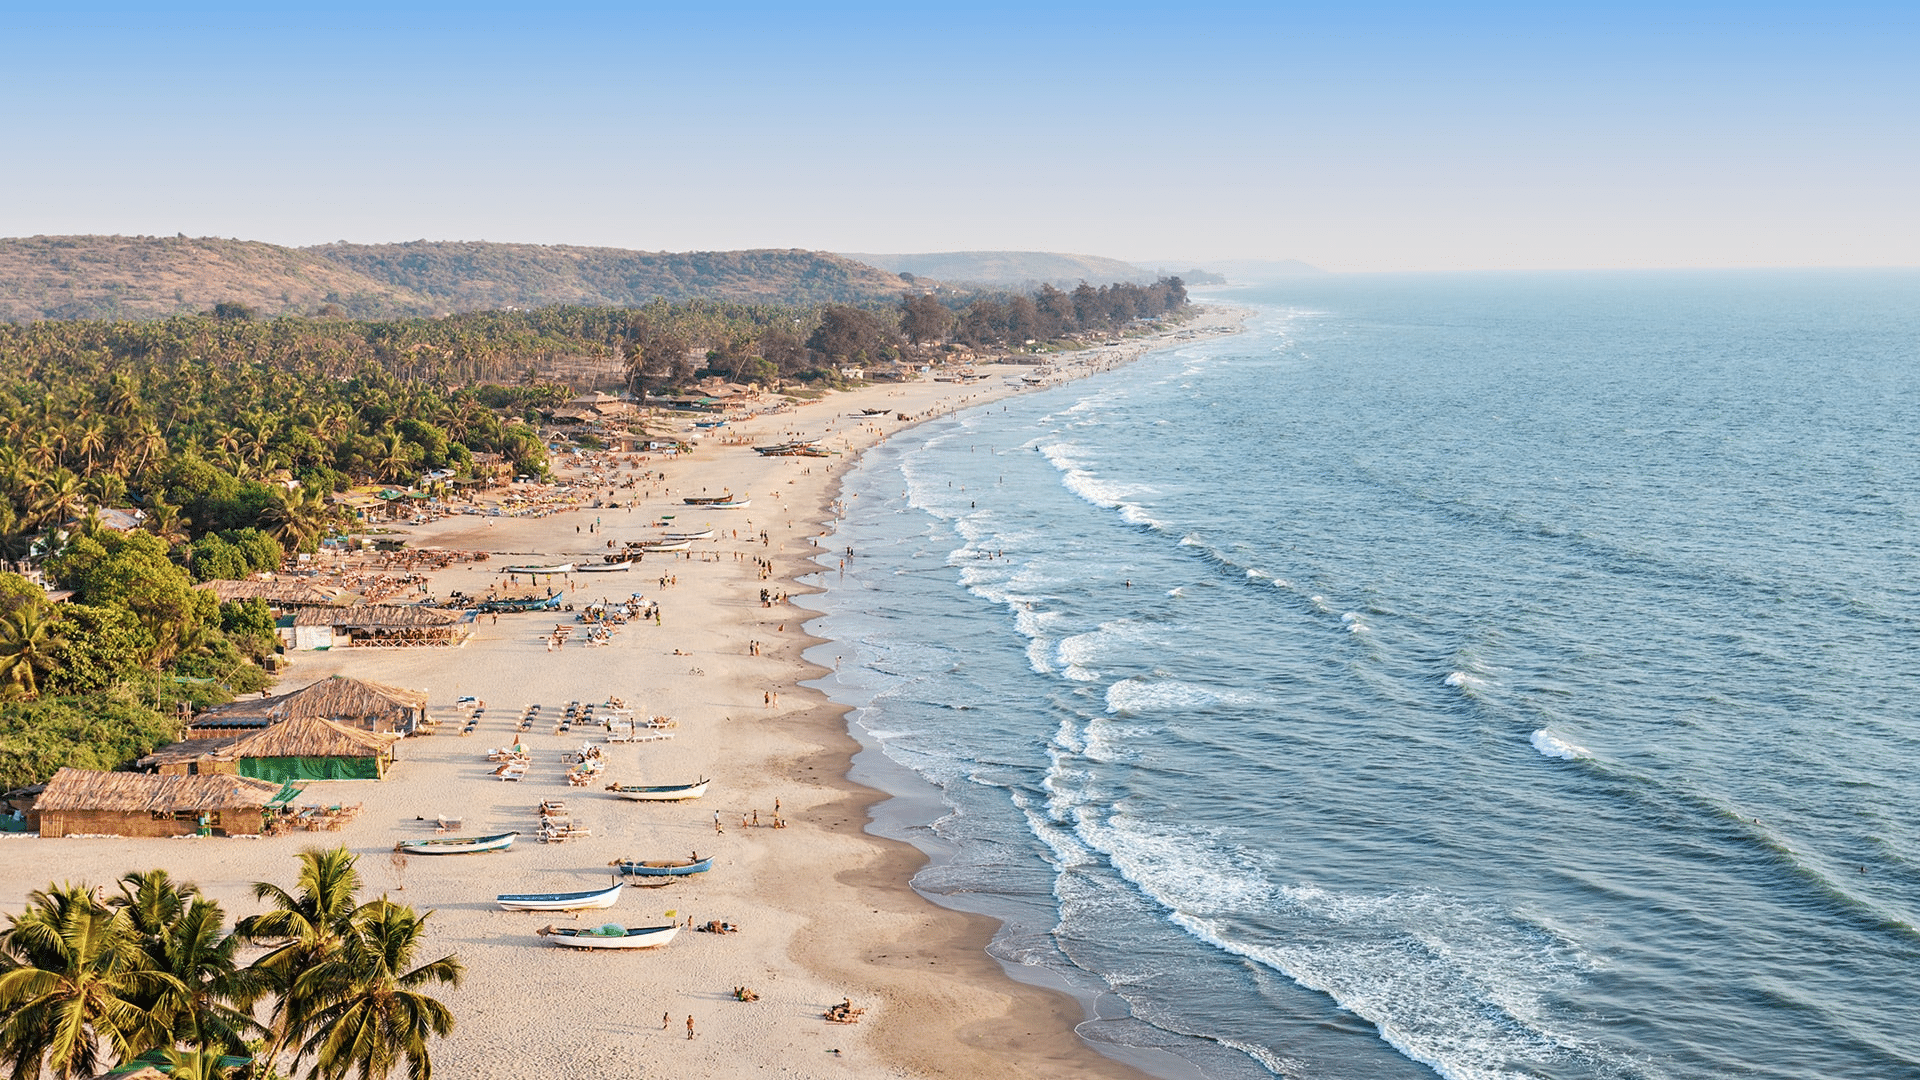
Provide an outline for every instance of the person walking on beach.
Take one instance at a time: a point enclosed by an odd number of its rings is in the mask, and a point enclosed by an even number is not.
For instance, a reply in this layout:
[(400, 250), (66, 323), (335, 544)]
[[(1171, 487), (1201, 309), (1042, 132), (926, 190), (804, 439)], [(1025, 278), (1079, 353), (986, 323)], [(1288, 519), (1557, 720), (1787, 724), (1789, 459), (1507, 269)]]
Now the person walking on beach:
[(724, 831), (720, 816), (720, 812), (716, 809), (713, 815), (713, 820), (716, 833), (723, 833)]
[(693, 1016), (689, 1014), (686, 1020), (687, 1036), (688, 1041), (694, 1038), (695, 1025)]
[(663, 1030), (667, 1030), (670, 1026), (671, 1022), (671, 1016), (670, 1012), (663, 1012)]

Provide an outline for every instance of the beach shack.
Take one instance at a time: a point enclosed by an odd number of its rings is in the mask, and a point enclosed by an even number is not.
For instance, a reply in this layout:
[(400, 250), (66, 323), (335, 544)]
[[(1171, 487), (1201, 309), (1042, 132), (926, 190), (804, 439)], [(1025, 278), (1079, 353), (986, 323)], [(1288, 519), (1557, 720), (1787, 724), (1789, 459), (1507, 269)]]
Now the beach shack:
[(426, 720), (427, 693), (337, 675), (291, 693), (236, 702), (207, 709), (190, 719), (186, 735), (189, 740), (250, 734), (291, 719), (319, 718), (367, 731), (410, 734)]
[(291, 650), (314, 650), (347, 647), (371, 648), (376, 647), (458, 647), (472, 634), (461, 625), (468, 616), (466, 612), (399, 604), (359, 604), (346, 607), (311, 607), (295, 612), (281, 636)]
[(402, 736), (396, 733), (375, 733), (317, 717), (300, 717), (280, 722), (249, 735), (212, 739), (189, 740), (163, 747), (136, 761), (136, 768), (164, 775), (235, 775), (281, 782), (320, 780), (382, 779), (394, 758), (394, 746)]
[(32, 807), (31, 822), (42, 836), (107, 835), (142, 837), (166, 837), (190, 835), (258, 835), (264, 831), (269, 808), (280, 806), (298, 793), (279, 783), (239, 776), (172, 776), (62, 768), (52, 777)]

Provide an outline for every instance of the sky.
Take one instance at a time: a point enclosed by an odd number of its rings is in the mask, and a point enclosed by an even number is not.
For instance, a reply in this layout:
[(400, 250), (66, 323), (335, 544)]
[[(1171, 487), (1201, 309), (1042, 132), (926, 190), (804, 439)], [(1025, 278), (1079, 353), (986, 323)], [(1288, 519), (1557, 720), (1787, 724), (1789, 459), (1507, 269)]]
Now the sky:
[(1229, 259), (1297, 259), (1338, 271), (1920, 265), (1920, 5), (1866, 4), (1141, 4), (361, 3), (354, 0), (275, 11), (262, 4), (0, 3), (0, 235), (99, 233), (241, 237), (285, 244), (475, 239), (674, 250), (774, 247), (874, 252), (1015, 249), (1089, 253), (1173, 266)]

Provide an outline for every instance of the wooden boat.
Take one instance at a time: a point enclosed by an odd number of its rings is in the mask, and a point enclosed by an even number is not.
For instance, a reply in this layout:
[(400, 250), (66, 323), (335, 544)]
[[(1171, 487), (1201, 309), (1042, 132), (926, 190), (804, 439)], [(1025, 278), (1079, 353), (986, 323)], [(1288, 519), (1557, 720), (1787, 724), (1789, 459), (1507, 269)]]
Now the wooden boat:
[(742, 509), (750, 507), (750, 500), (743, 499), (706, 504), (707, 508), (712, 509)]
[(613, 864), (617, 869), (617, 873), (624, 877), (645, 877), (662, 878), (684, 876), (707, 872), (712, 867), (713, 856), (700, 857), (696, 855), (692, 858), (641, 861), (629, 860), (618, 860)]
[(728, 421), (725, 419), (705, 421), (695, 421), (693, 426), (697, 428), (706, 429), (712, 429), (724, 426)]
[(663, 553), (683, 551), (688, 550), (691, 546), (690, 541), (682, 540), (663, 539), (656, 541), (645, 541), (636, 545), (636, 550), (646, 553)]
[(608, 888), (574, 892), (526, 894), (500, 894), (495, 899), (502, 909), (529, 911), (566, 911), (608, 908), (614, 906), (620, 895), (623, 886), (616, 884)]
[(885, 408), (879, 408), (875, 409), (862, 409), (862, 415), (872, 416), (877, 415), (884, 415), (891, 410)]
[(646, 927), (621, 927), (612, 923), (601, 927), (583, 928), (547, 926), (536, 933), (554, 944), (570, 948), (629, 950), (664, 946), (674, 938), (678, 929), (678, 924)]
[(556, 593), (546, 597), (505, 598), (485, 601), (478, 605), (476, 610), (481, 613), (521, 612), (559, 609), (564, 593)]
[(607, 786), (607, 790), (612, 791), (622, 798), (634, 801), (676, 801), (696, 799), (703, 795), (711, 781), (704, 778), (692, 784), (648, 786), (612, 784)]
[(395, 844), (395, 850), (409, 854), (428, 855), (446, 855), (508, 850), (519, 833), (515, 831), (487, 836), (402, 841)]
[(512, 574), (545, 575), (564, 575), (572, 573), (575, 569), (575, 565), (570, 563), (545, 566), (530, 565), (512, 566), (504, 567), (501, 572)]
[(694, 541), (714, 539), (716, 535), (715, 529), (707, 528), (702, 530), (687, 532), (668, 532), (663, 535), (663, 539), (670, 541)]
[(631, 570), (631, 563), (626, 561), (610, 561), (599, 564), (582, 564), (576, 567), (576, 572), (587, 573), (622, 572)]
[(683, 504), (696, 506), (709, 505), (729, 501), (733, 498), (729, 492), (718, 496), (683, 497)]

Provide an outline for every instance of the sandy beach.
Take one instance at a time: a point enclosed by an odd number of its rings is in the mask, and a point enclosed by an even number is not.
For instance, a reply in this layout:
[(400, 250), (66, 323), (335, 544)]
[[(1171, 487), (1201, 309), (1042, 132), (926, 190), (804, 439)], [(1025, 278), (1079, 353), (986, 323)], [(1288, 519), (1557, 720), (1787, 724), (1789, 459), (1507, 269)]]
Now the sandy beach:
[[(869, 809), (884, 795), (846, 779), (855, 750), (842, 709), (801, 683), (822, 673), (801, 656), (810, 645), (803, 603), (761, 602), (762, 589), (803, 599), (831, 535), (839, 478), (862, 449), (915, 421), (1021, 392), (1031, 366), (991, 366), (979, 383), (876, 384), (728, 426), (729, 434), (757, 443), (807, 437), (839, 453), (829, 459), (771, 458), (705, 439), (692, 454), (612, 465), (612, 481), (650, 473), (632, 488), (602, 487), (597, 496), (639, 505), (575, 509), (540, 518), (455, 517), (403, 530), (411, 547), (490, 551), (491, 560), (434, 571), (427, 587), (436, 597), (506, 585), (506, 564), (599, 561), (611, 545), (658, 535), (662, 514), (678, 529), (715, 528), (718, 537), (679, 555), (649, 555), (628, 573), (575, 575), (565, 585), (574, 604), (641, 593), (660, 604), (660, 620), (628, 623), (603, 647), (588, 647), (572, 612), (532, 612), (483, 618), (460, 649), (349, 649), (296, 653), (280, 691), (341, 674), (427, 691), (440, 733), (403, 741), (388, 780), (310, 783), (302, 801), (364, 805), (342, 832), (241, 839), (3, 838), (0, 910), (18, 912), (30, 891), (54, 882), (109, 883), (127, 871), (159, 867), (197, 884), (236, 918), (259, 910), (248, 889), (258, 879), (291, 884), (298, 850), (341, 843), (360, 855), (366, 889), (430, 910), (430, 956), (454, 951), (467, 966), (467, 982), (441, 994), (459, 1019), (456, 1035), (432, 1047), (440, 1076), (540, 1080), (557, 1076), (1136, 1077), (1140, 1072), (1093, 1049), (1072, 1032), (1086, 1016), (1076, 998), (1010, 980), (985, 950), (995, 923), (928, 903), (907, 884), (925, 858), (913, 847), (868, 834)], [(714, 870), (660, 889), (627, 888), (614, 909), (565, 915), (504, 912), (492, 900), (497, 892), (581, 889), (608, 882), (610, 861), (677, 857), (713, 854)], [(543, 925), (643, 925), (688, 919), (736, 923), (737, 934), (683, 933), (665, 949), (613, 954), (557, 949), (534, 934)], [(553, 721), (570, 701), (597, 703), (613, 698), (677, 722), (662, 742), (606, 745), (597, 731), (554, 734)], [(644, 805), (566, 783), (562, 753), (602, 742), (611, 783), (670, 784), (713, 779), (703, 799)], [(1116, 365), (1182, 335), (1228, 333), (1245, 313), (1205, 306), (1192, 321), (1158, 336), (1072, 354), (1053, 366), (1065, 378)], [(462, 835), (520, 830), (511, 852), (453, 857), (395, 857), (396, 840), (432, 837), (437, 816), (460, 817)], [(536, 842), (538, 803), (562, 799), (592, 835), (550, 845)], [(518, 740), (532, 748), (533, 767), (519, 783), (496, 780), (485, 753)], [(477, 732), (462, 737), (455, 702), (470, 695), (486, 704)], [(683, 497), (724, 492), (752, 501), (744, 510), (685, 506)], [(823, 1012), (844, 999), (865, 1010), (858, 1024), (828, 1023)], [(536, 703), (543, 718), (521, 736), (513, 726)], [(557, 650), (548, 641), (557, 624), (575, 631)], [(758, 1001), (736, 1001), (734, 987), (751, 987)], [(559, 476), (581, 483), (562, 457)]]

